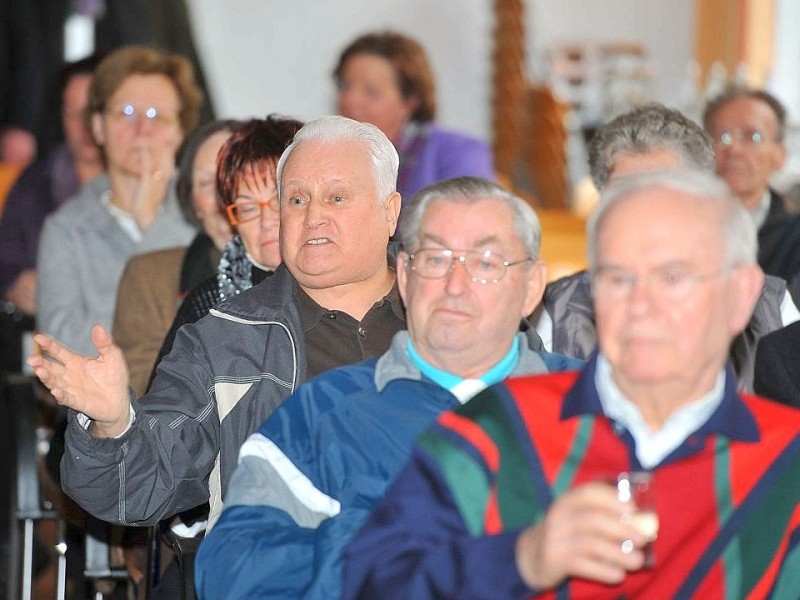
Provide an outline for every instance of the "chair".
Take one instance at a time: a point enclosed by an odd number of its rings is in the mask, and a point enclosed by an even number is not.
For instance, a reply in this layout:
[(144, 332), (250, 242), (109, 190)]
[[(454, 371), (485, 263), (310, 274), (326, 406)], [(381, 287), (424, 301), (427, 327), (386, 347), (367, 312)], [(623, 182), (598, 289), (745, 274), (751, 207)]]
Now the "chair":
[(542, 231), (541, 256), (547, 264), (549, 282), (581, 270), (587, 268), (585, 221), (582, 217), (563, 209), (536, 209), (540, 222)]
[(108, 524), (93, 517), (88, 517), (86, 522), (84, 578), (93, 583), (96, 600), (100, 600), (113, 586), (104, 586), (103, 583), (122, 582), (129, 586), (129, 574), (125, 566), (116, 564), (112, 559), (114, 547), (120, 547), (120, 540), (122, 536), (122, 528)]
[(164, 533), (164, 538), (170, 545), (177, 559), (181, 578), (181, 600), (195, 600), (196, 596), (194, 586), (194, 563), (198, 548), (202, 538), (197, 537), (183, 538), (169, 531)]
[(203, 534), (193, 537), (183, 537), (172, 530), (170, 526), (171, 520), (165, 520), (149, 529), (148, 536), (149, 566), (148, 564), (147, 597), (151, 591), (159, 582), (161, 578), (161, 544), (167, 546), (172, 553), (177, 564), (180, 581), (180, 600), (196, 600), (194, 584), (194, 563), (199, 546), (203, 538)]
[(66, 588), (66, 545), (63, 541), (64, 523), (58, 513), (43, 500), (39, 476), (39, 457), (37, 449), (37, 393), (32, 377), (16, 374), (3, 375), (1, 394), (7, 430), (0, 434), (0, 443), (5, 459), (0, 462), (3, 481), (10, 482), (6, 493), (2, 495), (2, 507), (5, 518), (0, 519), (3, 537), (7, 542), (4, 570), (7, 597), (28, 600), (32, 597), (33, 574), (34, 523), (41, 520), (53, 520), (58, 523), (59, 541), (56, 547), (58, 564), (56, 592), (59, 599), (64, 599)]

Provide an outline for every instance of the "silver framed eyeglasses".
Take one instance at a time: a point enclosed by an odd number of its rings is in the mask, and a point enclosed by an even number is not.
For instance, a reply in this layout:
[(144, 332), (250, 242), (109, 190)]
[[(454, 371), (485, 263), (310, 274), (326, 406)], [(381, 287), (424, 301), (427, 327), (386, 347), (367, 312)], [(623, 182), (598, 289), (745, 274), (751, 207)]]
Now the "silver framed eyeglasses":
[(715, 271), (707, 273), (696, 273), (685, 267), (678, 265), (659, 268), (650, 271), (642, 275), (637, 275), (617, 267), (597, 267), (591, 274), (592, 294), (598, 299), (616, 301), (625, 300), (630, 297), (637, 285), (643, 284), (653, 297), (661, 301), (674, 301), (686, 299), (698, 284), (708, 282), (726, 273), (725, 269)]
[(131, 103), (124, 104), (105, 111), (109, 116), (117, 121), (127, 124), (134, 124), (140, 121), (146, 121), (151, 123), (157, 127), (166, 127), (176, 123), (176, 118), (152, 106), (139, 108)]
[(421, 248), (409, 256), (410, 269), (419, 276), (424, 278), (433, 279), (443, 278), (451, 272), (457, 262), (461, 263), (473, 282), (484, 284), (494, 284), (501, 280), (509, 267), (529, 262), (534, 258), (528, 257), (515, 261), (509, 261), (502, 255), (488, 250), (465, 251), (442, 248)]
[(736, 128), (728, 131), (723, 131), (718, 137), (716, 141), (723, 146), (729, 146), (733, 145), (734, 141), (739, 141), (746, 145), (759, 145), (767, 141), (765, 135), (761, 132), (757, 130)]

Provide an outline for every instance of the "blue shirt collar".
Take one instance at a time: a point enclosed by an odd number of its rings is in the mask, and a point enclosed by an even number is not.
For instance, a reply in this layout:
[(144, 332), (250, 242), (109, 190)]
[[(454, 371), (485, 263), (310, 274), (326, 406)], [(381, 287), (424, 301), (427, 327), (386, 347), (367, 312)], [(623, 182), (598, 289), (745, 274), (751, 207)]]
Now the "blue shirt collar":
[[(415, 349), (409, 336), (407, 347), (407, 355), (421, 373), (439, 385), (450, 390), (465, 380), (455, 375), (432, 366), (423, 359)], [(498, 383), (510, 376), (519, 359), (519, 339), (515, 335), (508, 353), (488, 371), (481, 376), (476, 378), (488, 386)]]

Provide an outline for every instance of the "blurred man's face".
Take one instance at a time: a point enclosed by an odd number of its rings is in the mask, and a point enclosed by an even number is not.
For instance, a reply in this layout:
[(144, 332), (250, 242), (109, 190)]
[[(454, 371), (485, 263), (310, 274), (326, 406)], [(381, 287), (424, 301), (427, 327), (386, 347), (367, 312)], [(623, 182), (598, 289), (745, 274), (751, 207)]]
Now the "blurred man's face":
[(715, 141), (716, 165), (717, 174), (724, 178), (733, 191), (742, 201), (748, 209), (753, 209), (764, 195), (768, 187), (771, 175), (782, 168), (786, 158), (786, 147), (777, 140), (778, 124), (774, 112), (766, 103), (756, 99), (742, 97), (730, 101), (720, 107), (713, 116), (709, 124), (709, 133)]
[(621, 154), (616, 157), (608, 178), (609, 183), (616, 178), (638, 173), (662, 170), (674, 170), (683, 168), (683, 163), (679, 154), (675, 151), (667, 149), (655, 149), (647, 152), (637, 153), (625, 153)]
[(726, 269), (723, 251), (723, 235), (719, 205), (662, 187), (636, 191), (612, 207), (601, 223), (597, 239), (597, 266), (593, 273), (593, 289), (599, 346), (611, 364), (616, 382), (629, 397), (641, 397), (648, 390), (691, 387), (694, 382), (713, 381), (726, 361), (730, 340), (747, 324), (754, 299), (739, 293), (740, 268)]
[(63, 95), (62, 119), (66, 142), (77, 158), (87, 160), (97, 160), (100, 156), (100, 151), (86, 125), (85, 116), (85, 111), (88, 104), (88, 93), (93, 76), (89, 74), (79, 74), (71, 77), (64, 88)]

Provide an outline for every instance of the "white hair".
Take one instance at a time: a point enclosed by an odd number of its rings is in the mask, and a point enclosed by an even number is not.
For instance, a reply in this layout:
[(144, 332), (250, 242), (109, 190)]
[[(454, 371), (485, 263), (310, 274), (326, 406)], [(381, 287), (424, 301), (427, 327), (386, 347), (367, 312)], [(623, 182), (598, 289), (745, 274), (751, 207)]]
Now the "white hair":
[(395, 191), (399, 166), (399, 156), (393, 144), (380, 129), (370, 123), (364, 123), (340, 116), (327, 116), (306, 123), (295, 135), (293, 141), (284, 151), (277, 164), (277, 183), (279, 194), (282, 193), (282, 179), (283, 169), (291, 154), (303, 143), (309, 141), (335, 142), (342, 141), (353, 141), (362, 143), (370, 153), (374, 170), (375, 181), (379, 196), (378, 200), (383, 201)]
[[(587, 250), (590, 269), (597, 267), (597, 244), (599, 231), (606, 216), (619, 201), (645, 189), (662, 188), (689, 195), (701, 202), (711, 202), (718, 206), (724, 237), (724, 254), (726, 267), (731, 268), (738, 265), (755, 263), (757, 259), (757, 233), (752, 219), (742, 204), (732, 193), (725, 181), (709, 173), (693, 170), (675, 170), (647, 172), (616, 178), (604, 189), (598, 206), (587, 222)], [(700, 240), (696, 243), (704, 243)]]

